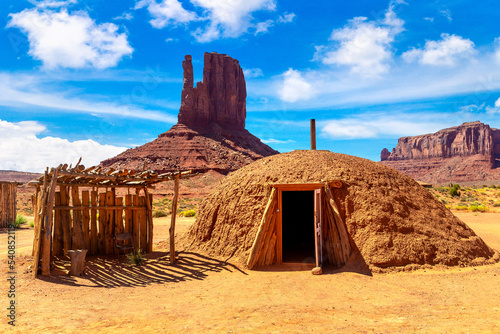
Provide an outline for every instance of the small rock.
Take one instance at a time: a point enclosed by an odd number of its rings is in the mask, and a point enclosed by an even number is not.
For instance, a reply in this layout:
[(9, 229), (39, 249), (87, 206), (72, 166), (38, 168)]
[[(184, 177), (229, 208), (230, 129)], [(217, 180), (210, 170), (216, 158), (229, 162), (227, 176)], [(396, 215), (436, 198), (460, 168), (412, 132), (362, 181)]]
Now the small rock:
[(311, 272), (312, 272), (313, 275), (321, 275), (322, 273), (322, 268), (320, 267), (316, 267), (314, 268), (313, 268)]

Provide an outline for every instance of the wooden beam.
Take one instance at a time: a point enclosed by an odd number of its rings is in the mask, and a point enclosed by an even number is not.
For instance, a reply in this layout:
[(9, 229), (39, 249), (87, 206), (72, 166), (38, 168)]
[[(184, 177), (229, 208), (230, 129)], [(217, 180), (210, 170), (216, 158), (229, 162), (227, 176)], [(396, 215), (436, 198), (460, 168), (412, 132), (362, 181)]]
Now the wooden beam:
[(175, 176), (174, 183), (174, 196), (172, 206), (172, 208), (171, 225), (169, 230), (170, 234), (170, 264), (174, 264), (175, 262), (175, 224), (176, 220), (177, 208), (179, 192), (179, 182), (180, 176), (179, 174)]
[(277, 201), (277, 191), (273, 187), (270, 195), (259, 226), (258, 230), (251, 248), (249, 256), (247, 260), (247, 265), (249, 269), (252, 269), (255, 265), (258, 259), (259, 250), (262, 246), (262, 240), (264, 236), (265, 232), (268, 227), (267, 224), (271, 221), (270, 217), (276, 212), (272, 212), (272, 208), (275, 207), (274, 202)]
[(51, 238), (53, 222), (53, 209), (55, 193), (56, 185), (56, 181), (58, 172), (56, 168), (53, 174), (54, 176), (51, 181), (46, 207), (45, 228), (43, 236), (42, 262), (42, 276), (49, 276), (50, 274), (51, 245)]
[[(319, 183), (297, 183), (275, 184), (270, 184), (271, 187), (287, 191), (287, 190), (294, 191), (306, 191), (319, 189), (325, 187), (325, 182), (321, 183), (317, 182)], [(333, 181), (328, 181), (328, 185), (332, 188), (342, 188), (343, 182), (339, 180), (331, 180)]]
[(351, 253), (351, 249), (348, 232), (347, 233), (347, 228), (340, 215), (339, 210), (330, 189), (327, 184), (325, 187), (325, 193), (330, 204), (332, 209), (335, 220), (336, 225), (338, 229), (342, 251), (344, 265), (349, 258)]
[(281, 264), (282, 262), (282, 192), (280, 189), (278, 192), (278, 211), (276, 225), (277, 233), (276, 254), (277, 260), (277, 264)]

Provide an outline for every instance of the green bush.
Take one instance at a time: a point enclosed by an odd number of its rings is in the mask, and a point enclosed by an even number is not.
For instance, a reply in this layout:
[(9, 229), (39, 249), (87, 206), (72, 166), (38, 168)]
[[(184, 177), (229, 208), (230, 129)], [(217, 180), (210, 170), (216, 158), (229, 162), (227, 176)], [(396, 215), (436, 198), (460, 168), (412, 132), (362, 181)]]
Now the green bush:
[(493, 207), (500, 207), (500, 202), (495, 202), (493, 205)]
[(27, 223), (29, 223), (28, 222), (27, 218), (21, 215), (17, 215), (16, 219), (14, 223), (14, 227), (17, 229), (22, 227), (21, 226)]
[(453, 184), (449, 191), (449, 195), (453, 197), (460, 197), (461, 195), (460, 190), (459, 192), (460, 186), (457, 184)]
[(166, 211), (162, 210), (154, 210), (153, 215), (154, 219), (155, 218), (165, 217), (169, 215), (168, 214)]
[(180, 216), (185, 217), (196, 217), (196, 213), (195, 210), (185, 210), (180, 213)]
[(440, 187), (436, 188), (437, 191), (441, 193), (445, 193), (449, 191), (450, 189), (448, 187), (438, 186)]
[(140, 252), (132, 252), (127, 254), (127, 259), (128, 263), (134, 265), (138, 266), (144, 263), (145, 261), (145, 259), (142, 253)]
[(29, 225), (29, 226), (33, 228), (34, 226), (34, 222), (30, 222)]

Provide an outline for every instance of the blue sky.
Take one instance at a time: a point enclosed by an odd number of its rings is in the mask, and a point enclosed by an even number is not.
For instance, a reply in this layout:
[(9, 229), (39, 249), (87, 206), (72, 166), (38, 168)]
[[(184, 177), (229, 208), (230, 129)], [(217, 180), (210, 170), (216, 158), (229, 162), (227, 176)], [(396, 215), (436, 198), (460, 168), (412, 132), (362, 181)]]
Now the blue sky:
[(239, 60), (244, 69), (247, 83), (247, 129), (280, 152), (309, 148), (309, 118), (317, 119), (318, 148), (359, 156), (378, 161), (381, 149), (395, 147), (398, 137), (428, 133), (465, 122), (478, 120), (500, 129), (500, 4), (494, 0), (478, 1), (360, 1), (202, 0), (39, 0), (5, 0), (0, 3), (0, 130), (0, 168), (40, 172), (47, 166), (74, 162), (82, 155), (84, 164), (93, 165), (126, 149), (151, 141), (175, 124), (180, 103), (182, 84), (182, 61), (187, 53), (192, 55), (195, 81), (202, 80), (203, 52), (225, 53)]

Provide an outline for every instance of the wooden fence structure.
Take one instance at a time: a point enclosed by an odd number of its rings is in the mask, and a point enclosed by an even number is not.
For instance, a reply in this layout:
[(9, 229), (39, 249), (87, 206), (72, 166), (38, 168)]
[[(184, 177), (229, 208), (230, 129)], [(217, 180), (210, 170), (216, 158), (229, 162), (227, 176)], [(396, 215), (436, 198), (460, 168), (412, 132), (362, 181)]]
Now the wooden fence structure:
[[(153, 225), (152, 196), (148, 191), (155, 183), (171, 180), (176, 180), (176, 196), (178, 196), (178, 179), (198, 175), (190, 171), (159, 174), (149, 171), (140, 173), (124, 170), (102, 172), (100, 167), (87, 168), (77, 164), (76, 168), (67, 169), (67, 165), (53, 168), (37, 180), (31, 182), (36, 188), (36, 193), (32, 198), (34, 204), (35, 222), (33, 249), (34, 263), (32, 276), (36, 277), (40, 265), (42, 275), (50, 275), (50, 264), (55, 256), (67, 255), (68, 250), (87, 249), (88, 255), (113, 255), (115, 251), (114, 235), (118, 233), (130, 233), (136, 251), (151, 253), (153, 246)], [(126, 188), (129, 193), (123, 196), (117, 196), (116, 188)]]
[(17, 186), (20, 184), (16, 182), (0, 182), (0, 227), (7, 227), (16, 220), (16, 206)]

